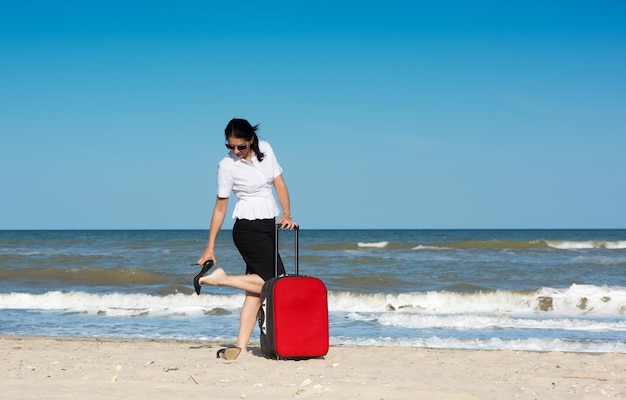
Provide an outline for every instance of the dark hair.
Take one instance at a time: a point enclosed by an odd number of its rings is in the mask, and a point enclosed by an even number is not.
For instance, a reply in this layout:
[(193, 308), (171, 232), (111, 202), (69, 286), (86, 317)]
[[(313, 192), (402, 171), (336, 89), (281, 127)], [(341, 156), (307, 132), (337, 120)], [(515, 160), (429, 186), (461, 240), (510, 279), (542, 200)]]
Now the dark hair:
[(259, 141), (256, 132), (258, 128), (259, 124), (252, 126), (247, 120), (243, 119), (233, 118), (228, 124), (225, 129), (225, 134), (226, 140), (232, 137), (246, 140), (252, 142), (251, 147), (256, 155), (258, 160), (262, 162), (264, 155), (259, 148)]

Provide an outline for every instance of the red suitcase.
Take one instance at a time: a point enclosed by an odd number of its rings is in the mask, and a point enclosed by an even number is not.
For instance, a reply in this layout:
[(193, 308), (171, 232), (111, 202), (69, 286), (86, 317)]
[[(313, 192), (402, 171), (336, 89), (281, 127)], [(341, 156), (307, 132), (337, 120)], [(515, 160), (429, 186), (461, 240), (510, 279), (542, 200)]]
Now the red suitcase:
[[(276, 359), (303, 359), (321, 357), (327, 354), (329, 347), (329, 333), (327, 295), (326, 287), (320, 279), (314, 277), (299, 275), (298, 266), (299, 230), (295, 228), (295, 274), (272, 278), (264, 283), (261, 294), (261, 307), (259, 311), (258, 321), (261, 333), (260, 340), (261, 348), (265, 357)], [(275, 233), (275, 271), (277, 271), (278, 237), (278, 226)]]

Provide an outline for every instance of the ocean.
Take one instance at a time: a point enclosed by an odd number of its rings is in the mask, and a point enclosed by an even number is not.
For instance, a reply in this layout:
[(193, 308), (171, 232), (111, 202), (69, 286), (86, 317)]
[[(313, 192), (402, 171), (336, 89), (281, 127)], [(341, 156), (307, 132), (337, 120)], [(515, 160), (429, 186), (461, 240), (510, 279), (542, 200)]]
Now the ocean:
[[(626, 230), (300, 230), (300, 274), (322, 278), (328, 289), (331, 345), (394, 346), (458, 349), (503, 349), (543, 351), (626, 353)], [(192, 279), (200, 268), (189, 264), (196, 262), (205, 247), (207, 230), (166, 230), (0, 231), (0, 335), (165, 339), (235, 342), (243, 293), (229, 288), (203, 287), (200, 297), (194, 293)], [(218, 265), (233, 275), (246, 270), (232, 242), (230, 230), (221, 231), (216, 246)], [(281, 254), (289, 271), (293, 266), (293, 232), (281, 232)], [(251, 345), (258, 344), (259, 331), (256, 327)]]

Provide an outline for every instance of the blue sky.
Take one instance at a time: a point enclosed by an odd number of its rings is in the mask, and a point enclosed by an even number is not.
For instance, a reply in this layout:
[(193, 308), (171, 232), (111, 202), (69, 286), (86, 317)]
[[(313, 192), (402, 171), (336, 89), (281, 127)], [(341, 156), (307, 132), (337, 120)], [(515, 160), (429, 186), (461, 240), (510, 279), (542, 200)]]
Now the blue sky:
[(57, 2), (23, 1), (4, 4), (0, 19), (0, 229), (178, 229), (207, 228), (215, 198), (215, 167), (224, 154), (223, 128), (232, 117), (242, 117), (260, 125), (259, 136), (273, 144), (291, 193), (294, 218), (304, 228), (626, 228), (626, 4), (622, 1), (385, 1), (367, 2), (240, 2), (162, 1)]

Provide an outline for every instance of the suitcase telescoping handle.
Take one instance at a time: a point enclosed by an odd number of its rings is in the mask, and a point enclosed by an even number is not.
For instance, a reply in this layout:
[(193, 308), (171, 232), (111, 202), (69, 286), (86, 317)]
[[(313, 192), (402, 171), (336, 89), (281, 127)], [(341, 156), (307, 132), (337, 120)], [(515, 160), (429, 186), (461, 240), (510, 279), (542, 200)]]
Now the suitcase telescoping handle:
[[(293, 230), (295, 233), (295, 251), (294, 255), (295, 261), (294, 260), (295, 266), (295, 275), (299, 275), (299, 226), (294, 226)], [(280, 225), (276, 224), (275, 227), (275, 248), (274, 257), (275, 277), (278, 277), (278, 259), (279, 237)]]

